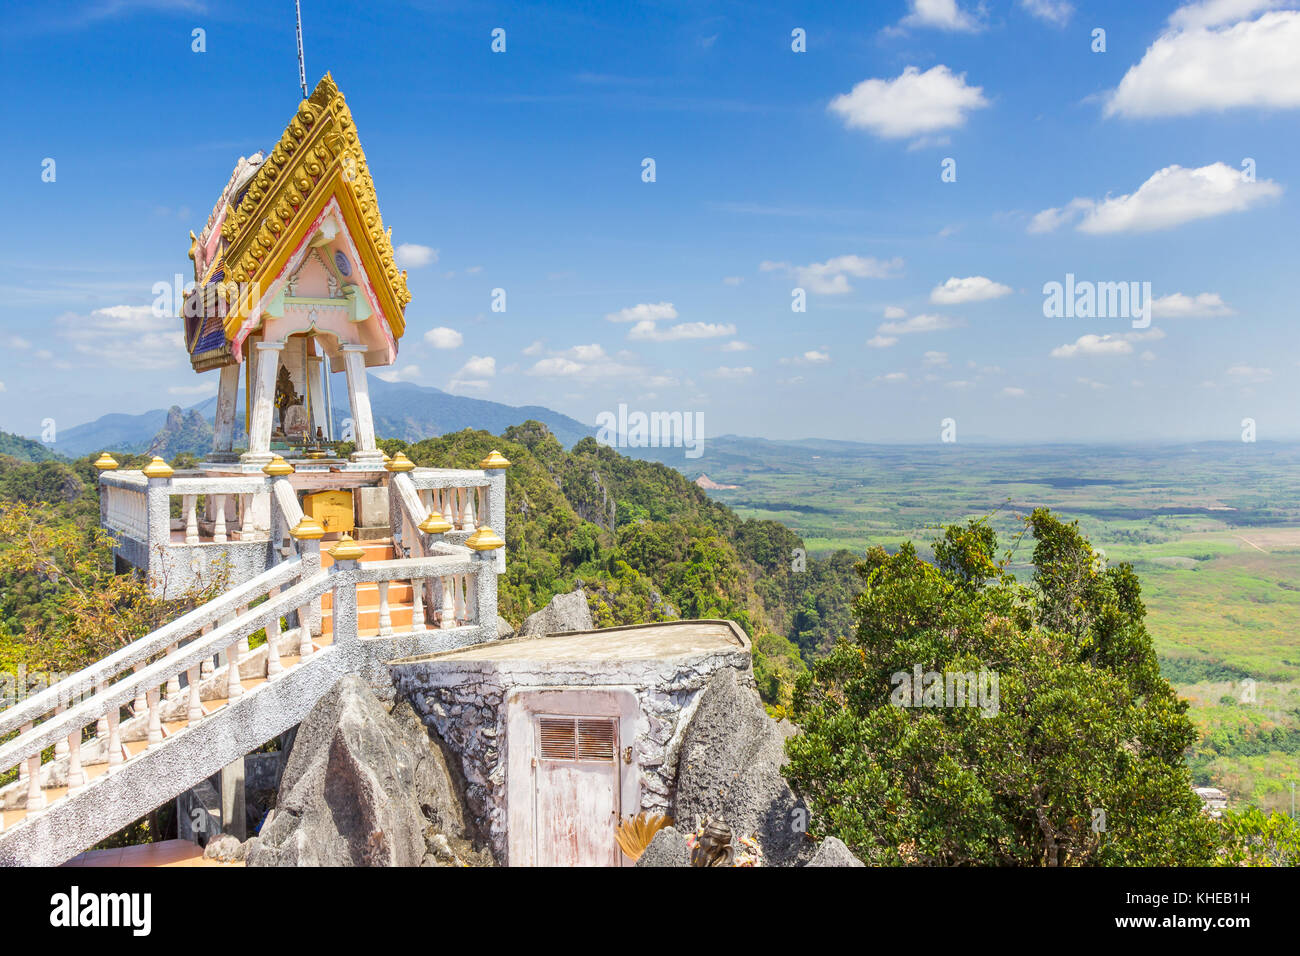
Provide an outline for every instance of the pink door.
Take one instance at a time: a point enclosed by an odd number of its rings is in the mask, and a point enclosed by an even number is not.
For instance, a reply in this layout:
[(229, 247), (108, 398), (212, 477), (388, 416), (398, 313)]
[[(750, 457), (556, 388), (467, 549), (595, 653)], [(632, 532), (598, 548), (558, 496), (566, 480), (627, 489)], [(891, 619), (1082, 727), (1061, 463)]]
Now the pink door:
[(540, 866), (619, 866), (621, 861), (615, 837), (619, 816), (618, 724), (616, 719), (541, 715), (536, 718), (534, 830), (537, 841), (535, 859)]

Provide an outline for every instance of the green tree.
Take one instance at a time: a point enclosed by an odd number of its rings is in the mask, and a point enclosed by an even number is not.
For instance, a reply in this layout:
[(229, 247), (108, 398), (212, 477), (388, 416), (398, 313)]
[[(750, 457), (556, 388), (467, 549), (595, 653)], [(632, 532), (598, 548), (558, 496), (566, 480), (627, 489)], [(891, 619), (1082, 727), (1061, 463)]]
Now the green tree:
[[(788, 741), (790, 779), (812, 802), (815, 835), (836, 835), (871, 863), (946, 865), (1167, 865), (1211, 863), (1217, 831), (1200, 811), (1183, 754), (1196, 737), (1186, 707), (1158, 671), (1136, 577), (1128, 566), (1104, 568), (1077, 529), (1038, 509), (1025, 522), (1035, 542), (1032, 586), (1020, 585), (1008, 571), (1010, 554), (998, 558), (996, 536), (983, 520), (949, 527), (934, 547), (935, 564), (923, 562), (910, 542), (893, 555), (874, 548), (858, 568), (865, 586), (852, 607), (857, 631), (801, 677), (792, 703), (804, 732)], [(996, 693), (981, 706), (898, 706), (907, 700), (899, 691), (918, 666), (923, 672), (996, 674)]]

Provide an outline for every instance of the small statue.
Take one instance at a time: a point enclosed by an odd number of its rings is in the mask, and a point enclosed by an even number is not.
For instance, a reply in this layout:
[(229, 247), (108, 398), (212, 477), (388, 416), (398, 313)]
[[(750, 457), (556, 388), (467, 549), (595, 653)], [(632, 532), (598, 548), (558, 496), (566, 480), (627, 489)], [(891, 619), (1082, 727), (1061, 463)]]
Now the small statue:
[(283, 436), (285, 428), (285, 412), (289, 407), (301, 404), (301, 397), (294, 388), (289, 371), (285, 366), (281, 366), (278, 374), (274, 399), (274, 405), (279, 412), (280, 432)]
[(691, 866), (697, 867), (735, 866), (735, 850), (732, 844), (733, 837), (731, 829), (724, 822), (706, 818), (691, 853)]

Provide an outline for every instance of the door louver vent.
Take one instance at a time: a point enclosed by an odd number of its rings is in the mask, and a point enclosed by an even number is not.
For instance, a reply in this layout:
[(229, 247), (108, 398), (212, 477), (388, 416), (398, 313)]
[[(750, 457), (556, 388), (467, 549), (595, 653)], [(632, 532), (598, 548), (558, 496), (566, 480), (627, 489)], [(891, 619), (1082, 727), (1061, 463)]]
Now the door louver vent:
[(614, 728), (613, 722), (608, 720), (578, 720), (577, 744), (578, 760), (613, 760), (615, 755)]
[(545, 759), (573, 760), (576, 756), (576, 721), (571, 719), (541, 717), (539, 721), (539, 730), (540, 756)]
[(538, 717), (539, 754), (542, 758), (552, 760), (613, 761), (616, 757), (616, 729), (613, 720), (552, 717)]

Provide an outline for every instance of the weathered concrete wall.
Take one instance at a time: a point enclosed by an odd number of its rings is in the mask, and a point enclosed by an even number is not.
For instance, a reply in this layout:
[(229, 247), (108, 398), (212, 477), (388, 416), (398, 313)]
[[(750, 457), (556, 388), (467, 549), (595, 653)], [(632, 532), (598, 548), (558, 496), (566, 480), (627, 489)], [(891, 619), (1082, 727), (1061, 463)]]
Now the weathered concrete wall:
[(461, 756), (471, 810), (485, 824), (498, 862), (506, 863), (508, 842), (507, 732), (511, 694), (516, 691), (553, 688), (629, 690), (638, 701), (634, 739), (620, 742), (632, 746), (639, 788), (639, 806), (622, 808), (624, 817), (643, 810), (666, 813), (671, 804), (682, 737), (710, 677), (721, 668), (735, 668), (741, 683), (754, 684), (749, 645), (731, 650), (673, 658), (592, 662), (462, 661), (432, 659), (396, 662), (389, 667), (398, 696), (405, 696), (428, 724)]

